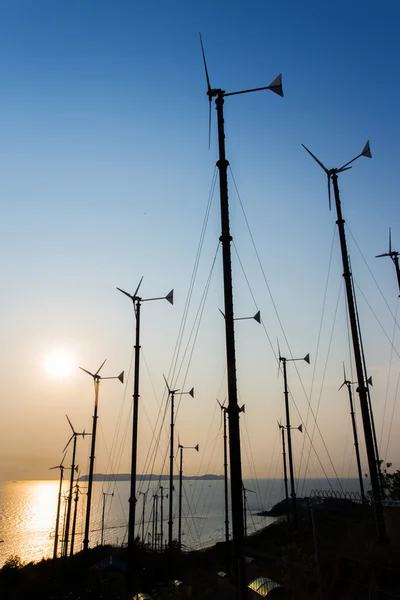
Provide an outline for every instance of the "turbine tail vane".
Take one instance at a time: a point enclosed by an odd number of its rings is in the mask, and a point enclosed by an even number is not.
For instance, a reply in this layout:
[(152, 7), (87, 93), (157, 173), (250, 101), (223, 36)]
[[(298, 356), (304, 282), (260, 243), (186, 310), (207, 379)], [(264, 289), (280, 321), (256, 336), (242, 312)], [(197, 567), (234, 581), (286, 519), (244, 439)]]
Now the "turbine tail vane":
[(368, 140), (365, 145), (362, 151), (361, 155), (368, 158), (372, 158), (372, 154), (371, 153), (369, 140)]
[(270, 83), (269, 89), (273, 92), (282, 97), (284, 96), (283, 92), (282, 81), (282, 74), (279, 74), (271, 84)]

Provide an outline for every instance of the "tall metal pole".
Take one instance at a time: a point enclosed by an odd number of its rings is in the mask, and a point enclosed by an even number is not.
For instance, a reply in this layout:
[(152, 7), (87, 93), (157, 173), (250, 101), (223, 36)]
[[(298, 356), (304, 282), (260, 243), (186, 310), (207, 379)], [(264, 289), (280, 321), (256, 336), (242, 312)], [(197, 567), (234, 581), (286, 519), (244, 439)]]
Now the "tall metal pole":
[(239, 419), (239, 408), (237, 398), (237, 387), (234, 324), (232, 276), (231, 255), (231, 244), (232, 238), (230, 232), (227, 173), (228, 163), (225, 152), (225, 140), (223, 106), (224, 104), (223, 91), (219, 90), (215, 101), (217, 114), (219, 157), (217, 164), (219, 172), (221, 220), (221, 236), (223, 267), (224, 297), (225, 328), (227, 367), (228, 391), (229, 441), (230, 464), (233, 547), (240, 594), (243, 595), (245, 571), (245, 563), (240, 548), (244, 540), (244, 532), (241, 455)]
[(356, 424), (354, 407), (353, 402), (351, 386), (351, 381), (345, 381), (348, 390), (350, 406), (350, 411), (352, 423), (354, 443), (359, 480), (360, 487), (360, 491), (363, 502), (365, 501), (365, 497), (363, 481), (363, 477), (361, 465), (358, 437)]
[(163, 503), (164, 497), (163, 490), (164, 490), (163, 486), (160, 486), (160, 493), (161, 491), (160, 498), (160, 527), (161, 547), (161, 552), (164, 552), (164, 548), (163, 527)]
[[(53, 559), (57, 558), (58, 549), (59, 533), (60, 512), (61, 506), (62, 487), (63, 481), (63, 472), (65, 467), (61, 463), (58, 468), (60, 468), (60, 475), (59, 488), (57, 506), (56, 520), (54, 540), (53, 555)], [(58, 467), (54, 467), (50, 469), (57, 468)]]
[(155, 497), (155, 550), (157, 553), (158, 549), (158, 494), (156, 494)]
[(175, 392), (173, 389), (170, 394), (171, 400), (171, 408), (170, 431), (170, 457), (169, 482), (169, 510), (168, 533), (168, 541), (169, 549), (173, 548), (172, 547), (173, 537), (173, 472), (174, 450), (174, 404)]
[(283, 467), (284, 478), (285, 494), (286, 506), (286, 510), (289, 520), (289, 498), (288, 489), (287, 466), (286, 459), (285, 436), (285, 427), (281, 425), (279, 425), (280, 431), (281, 429), (282, 445)]
[(105, 520), (105, 509), (106, 497), (109, 495), (114, 496), (114, 493), (107, 493), (103, 492), (102, 514), (102, 518), (101, 535), (101, 544), (103, 547), (104, 543), (104, 538)]
[(227, 572), (230, 573), (230, 559), (229, 536), (229, 515), (228, 492), (228, 473), (227, 450), (227, 411), (226, 407), (221, 407), (223, 412), (223, 430), (224, 452), (224, 494), (225, 516), (225, 533), (226, 555), (226, 564)]
[(136, 506), (137, 500), (136, 496), (137, 464), (138, 432), (139, 396), (140, 357), (140, 321), (141, 303), (156, 300), (166, 300), (173, 305), (173, 289), (164, 297), (144, 298), (137, 295), (143, 279), (142, 277), (133, 295), (117, 287), (119, 291), (131, 299), (133, 304), (136, 319), (135, 340), (134, 390), (133, 393), (133, 414), (132, 437), (131, 468), (129, 507), (128, 540), (128, 549), (132, 551), (135, 544), (135, 534)]
[(246, 498), (246, 489), (243, 485), (243, 508), (244, 532), (244, 537), (247, 537), (247, 522), (246, 503), (247, 505)]
[(94, 469), (95, 453), (96, 435), (97, 431), (98, 409), (99, 385), (100, 379), (96, 376), (94, 379), (94, 385), (95, 397), (93, 418), (93, 422), (91, 446), (91, 453), (89, 459), (89, 474), (88, 481), (87, 502), (85, 524), (85, 530), (83, 544), (84, 551), (87, 551), (89, 546), (89, 535), (90, 519), (92, 495), (93, 479)]
[(142, 546), (144, 547), (145, 542), (144, 537), (144, 533), (145, 513), (145, 507), (147, 496), (149, 489), (145, 492), (143, 492), (139, 491), (139, 492), (143, 497), (142, 510), (141, 529), (141, 538)]
[(179, 482), (179, 509), (178, 516), (179, 514), (178, 521), (178, 547), (181, 551), (182, 542), (181, 544), (182, 530), (182, 481), (183, 459), (183, 446), (179, 445), (180, 455), (180, 459)]
[(79, 498), (79, 486), (77, 483), (75, 486), (76, 488), (74, 502), (74, 510), (72, 528), (71, 537), (70, 552), (70, 556), (73, 556), (74, 548), (75, 536), (76, 530), (77, 510)]
[(345, 281), (349, 318), (352, 337), (354, 357), (357, 375), (358, 386), (357, 390), (359, 395), (366, 447), (371, 483), (375, 514), (378, 536), (381, 541), (386, 541), (386, 530), (383, 515), (382, 501), (378, 466), (379, 458), (376, 454), (374, 445), (368, 401), (367, 384), (365, 380), (361, 351), (361, 332), (357, 326), (357, 322), (354, 299), (352, 288), (352, 275), (350, 269), (346, 240), (345, 236), (344, 221), (342, 214), (338, 182), (337, 170), (333, 170), (331, 175), (334, 193), (337, 216), (337, 220), (342, 258), (343, 268), (343, 276)]
[(69, 530), (70, 526), (71, 509), (72, 505), (73, 489), (75, 469), (76, 443), (77, 445), (77, 434), (73, 434), (73, 447), (71, 467), (70, 483), (68, 496), (67, 509), (65, 529), (64, 538), (64, 544), (63, 555), (68, 557)]
[(284, 385), (285, 410), (286, 414), (286, 426), (288, 447), (289, 469), (290, 478), (291, 496), (292, 503), (293, 521), (295, 527), (297, 527), (297, 509), (296, 502), (295, 483), (293, 463), (292, 449), (291, 436), (290, 413), (289, 408), (289, 397), (287, 381), (287, 374), (286, 365), (287, 359), (283, 357), (279, 357), (283, 365)]
[(135, 534), (136, 492), (137, 464), (138, 428), (139, 394), (140, 355), (140, 323), (141, 299), (136, 297), (134, 303), (136, 318), (135, 358), (134, 371), (133, 413), (132, 440), (131, 467), (130, 493), (129, 504), (128, 546), (130, 551), (134, 548)]

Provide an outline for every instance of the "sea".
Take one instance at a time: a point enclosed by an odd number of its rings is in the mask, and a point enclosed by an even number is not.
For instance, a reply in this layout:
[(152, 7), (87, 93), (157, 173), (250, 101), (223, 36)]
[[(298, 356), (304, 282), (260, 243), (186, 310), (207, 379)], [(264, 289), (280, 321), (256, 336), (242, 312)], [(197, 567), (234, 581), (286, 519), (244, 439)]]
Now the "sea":
[[(55, 527), (59, 488), (59, 482), (54, 480), (44, 481), (12, 481), (0, 482), (0, 568), (11, 557), (18, 557), (22, 563), (36, 562), (53, 556)], [(182, 504), (182, 545), (185, 550), (203, 549), (225, 539), (224, 480), (198, 480), (185, 479), (183, 483)], [(94, 482), (93, 489), (89, 545), (93, 546), (102, 543), (122, 546), (127, 543), (129, 481), (114, 482)], [(168, 538), (168, 482), (163, 480), (163, 518), (161, 522), (161, 498), (160, 481), (142, 481), (139, 486), (136, 514), (136, 532), (149, 548), (166, 542)], [(284, 497), (283, 481), (278, 479), (243, 480), (246, 501), (245, 524), (249, 535), (273, 523), (275, 518), (256, 515), (260, 511), (270, 509)], [(316, 480), (306, 479), (297, 493), (304, 496), (320, 493), (358, 492), (358, 479), (349, 479), (338, 481)], [(82, 548), (86, 507), (86, 483), (81, 482), (77, 502), (72, 502), (71, 525), (76, 505), (76, 537), (74, 547), (75, 552)], [(69, 484), (65, 483), (62, 491), (60, 517), (60, 544), (62, 542)], [(178, 534), (178, 481), (175, 481), (173, 529), (175, 539)]]

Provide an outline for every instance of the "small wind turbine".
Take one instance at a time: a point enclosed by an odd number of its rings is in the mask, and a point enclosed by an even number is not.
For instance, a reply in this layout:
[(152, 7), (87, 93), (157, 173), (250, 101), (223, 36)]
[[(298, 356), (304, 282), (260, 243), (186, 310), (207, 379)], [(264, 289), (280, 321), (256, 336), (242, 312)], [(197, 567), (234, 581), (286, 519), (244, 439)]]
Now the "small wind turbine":
[(194, 388), (192, 388), (188, 391), (180, 392), (179, 389), (171, 390), (165, 377), (163, 375), (168, 391), (168, 396), (170, 397), (171, 407), (170, 430), (170, 462), (169, 485), (169, 510), (168, 533), (168, 544), (170, 549), (172, 548), (173, 534), (173, 471), (174, 449), (174, 403), (175, 395), (185, 395), (187, 394), (194, 398)]
[(140, 327), (141, 303), (157, 300), (166, 300), (173, 305), (173, 289), (164, 297), (142, 298), (138, 294), (143, 278), (142, 276), (133, 295), (118, 287), (116, 289), (132, 300), (136, 319), (135, 346), (134, 386), (133, 399), (133, 414), (132, 437), (131, 469), (128, 530), (128, 546), (129, 550), (133, 549), (135, 541), (135, 528), (136, 496), (137, 462), (138, 430), (139, 398), (140, 355)]
[(67, 453), (65, 453), (59, 465), (50, 468), (49, 470), (59, 469), (60, 471), (59, 489), (57, 507), (56, 519), (54, 540), (53, 559), (57, 559), (59, 532), (60, 511), (61, 507), (62, 487), (63, 482), (64, 472), (66, 468), (63, 464)]
[(391, 228), (389, 228), (389, 249), (388, 253), (384, 253), (376, 256), (376, 258), (383, 257), (390, 257), (394, 263), (396, 272), (399, 290), (400, 293), (400, 274), (399, 257), (400, 253), (397, 251), (393, 251), (392, 249), (391, 238)]
[(305, 149), (323, 170), (327, 176), (329, 206), (331, 206), (331, 181), (333, 188), (337, 217), (336, 223), (338, 227), (346, 292), (350, 327), (352, 337), (354, 358), (358, 385), (357, 390), (359, 395), (369, 470), (371, 482), (375, 520), (378, 538), (382, 543), (387, 540), (382, 503), (382, 494), (379, 469), (380, 464), (377, 445), (375, 445), (372, 407), (369, 396), (367, 382), (365, 364), (363, 357), (362, 338), (356, 307), (356, 300), (352, 282), (352, 277), (346, 239), (338, 182), (338, 175), (349, 169), (351, 164), (361, 157), (372, 158), (369, 141), (368, 140), (363, 149), (359, 154), (339, 168), (328, 169), (310, 150), (303, 145)]
[(109, 496), (114, 497), (114, 492), (110, 493), (103, 492), (102, 514), (102, 518), (101, 535), (101, 544), (103, 547), (104, 543), (104, 538), (105, 520), (105, 511), (106, 497)]
[[(343, 386), (346, 386), (348, 390), (350, 406), (350, 411), (352, 423), (354, 442), (359, 480), (361, 497), (364, 503), (365, 499), (363, 480), (363, 475), (361, 465), (359, 446), (358, 439), (357, 428), (356, 424), (354, 407), (351, 386), (357, 383), (349, 381), (346, 377), (345, 366), (343, 362), (343, 367), (344, 381), (338, 389), (338, 391), (342, 389)], [(372, 385), (372, 380), (370, 377), (370, 382)]]
[(69, 424), (72, 431), (72, 435), (65, 446), (62, 452), (66, 452), (66, 451), (72, 440), (73, 440), (73, 445), (71, 465), (71, 471), (69, 493), (68, 498), (66, 519), (64, 531), (64, 548), (63, 552), (64, 556), (68, 556), (69, 533), (71, 512), (73, 492), (74, 480), (74, 474), (78, 471), (78, 467), (75, 463), (76, 452), (77, 438), (81, 435), (83, 439), (87, 435), (85, 431), (81, 432), (76, 432), (68, 416), (66, 415)]
[(243, 499), (244, 513), (244, 534), (246, 538), (247, 536), (247, 492), (254, 493), (255, 493), (254, 490), (249, 489), (245, 487), (243, 483), (242, 484)]
[(230, 472), (231, 488), (232, 531), (234, 561), (236, 578), (239, 583), (241, 596), (246, 595), (245, 580), (245, 565), (241, 547), (244, 537), (241, 453), (237, 384), (235, 343), (232, 276), (231, 246), (232, 238), (230, 231), (228, 185), (227, 171), (229, 163), (226, 157), (225, 140), (224, 113), (223, 109), (225, 98), (230, 96), (264, 90), (269, 90), (282, 97), (283, 95), (281, 74), (268, 86), (232, 92), (227, 92), (220, 88), (212, 88), (210, 81), (203, 44), (200, 36), (201, 47), (207, 87), (207, 94), (209, 102), (209, 144), (210, 142), (211, 116), (211, 102), (215, 99), (218, 129), (218, 155), (217, 167), (219, 171), (220, 204), (221, 214), (221, 234), (220, 239), (222, 247), (225, 327), (228, 391), (229, 423)]
[(178, 516), (179, 514), (178, 523), (178, 545), (180, 551), (182, 547), (182, 491), (183, 469), (183, 449), (193, 449), (199, 452), (199, 444), (193, 447), (185, 446), (181, 445), (178, 440), (178, 448), (180, 451), (180, 459), (179, 482), (179, 509)]
[(296, 500), (295, 483), (293, 462), (293, 458), (291, 438), (290, 412), (289, 409), (289, 397), (287, 377), (286, 363), (302, 360), (310, 364), (310, 357), (309, 353), (302, 358), (292, 358), (288, 359), (280, 355), (280, 349), (279, 351), (279, 360), (283, 366), (284, 388), (285, 407), (286, 415), (286, 425), (289, 460), (289, 468), (291, 489), (291, 493), (293, 517), (294, 526), (297, 528), (297, 511)]
[(98, 401), (100, 380), (111, 379), (118, 379), (122, 384), (124, 380), (124, 370), (118, 376), (106, 377), (99, 375), (100, 371), (104, 365), (107, 359), (105, 359), (96, 372), (93, 373), (81, 367), (78, 367), (93, 378), (95, 395), (93, 422), (92, 439), (89, 469), (86, 516), (85, 525), (85, 531), (83, 543), (84, 550), (88, 550), (89, 544), (89, 531), (91, 506), (92, 492), (94, 468), (95, 452), (96, 437), (98, 414)]

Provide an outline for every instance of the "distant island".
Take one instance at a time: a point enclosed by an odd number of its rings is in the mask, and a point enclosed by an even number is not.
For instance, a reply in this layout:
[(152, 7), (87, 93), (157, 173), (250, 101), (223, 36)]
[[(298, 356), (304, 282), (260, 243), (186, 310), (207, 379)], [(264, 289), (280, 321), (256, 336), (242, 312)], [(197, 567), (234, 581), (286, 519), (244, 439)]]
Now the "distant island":
[[(130, 481), (131, 477), (129, 473), (115, 474), (111, 474), (95, 473), (93, 476), (93, 481), (101, 481), (105, 482), (114, 481)], [(206, 474), (199, 476), (182, 476), (182, 479), (187, 480), (224, 480), (224, 475)], [(137, 480), (146, 481), (169, 480), (169, 475), (167, 474), (162, 475), (148, 474), (137, 474)], [(78, 480), (83, 482), (88, 481), (88, 475), (83, 475), (78, 478)], [(179, 479), (179, 475), (175, 474), (172, 479), (176, 480)]]

